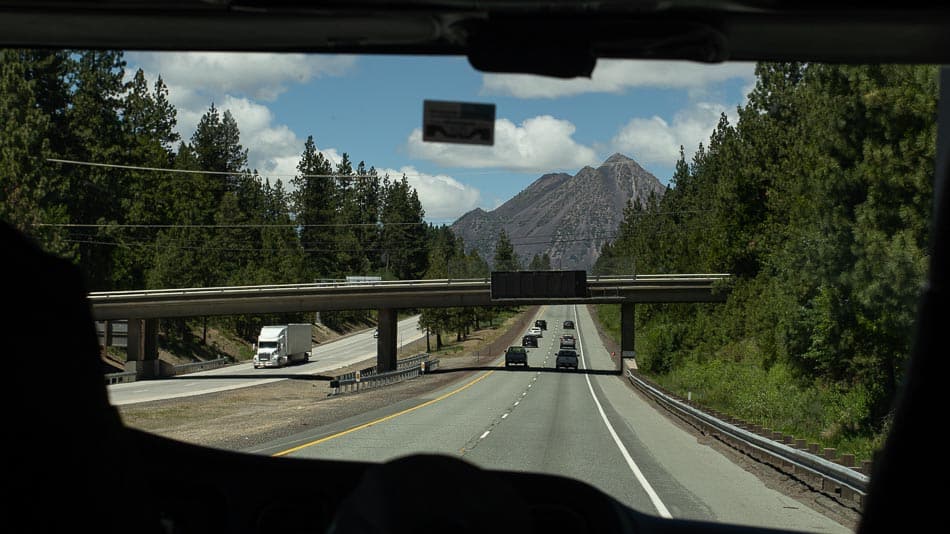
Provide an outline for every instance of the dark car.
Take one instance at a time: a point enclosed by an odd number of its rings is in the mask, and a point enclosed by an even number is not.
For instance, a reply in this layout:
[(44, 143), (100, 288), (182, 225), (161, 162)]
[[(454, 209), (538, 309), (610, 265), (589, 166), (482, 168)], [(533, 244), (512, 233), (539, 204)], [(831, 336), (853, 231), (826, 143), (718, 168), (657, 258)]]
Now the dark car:
[(542, 330), (546, 330), (547, 328), (547, 324), (546, 320), (536, 320), (535, 322), (535, 326), (541, 328)]
[(522, 342), (522, 346), (527, 347), (538, 347), (538, 340), (537, 336), (528, 334), (528, 335), (523, 336)]
[(563, 329), (574, 329), (575, 327), (574, 322), (570, 320), (565, 320), (563, 323)]
[(576, 340), (573, 335), (568, 334), (561, 337), (560, 342), (559, 348), (564, 349), (572, 349), (572, 350), (576, 348)]
[(511, 346), (506, 350), (505, 357), (505, 367), (508, 367), (512, 365), (523, 365), (524, 367), (528, 367), (528, 356), (526, 348), (522, 346)]
[(578, 354), (575, 350), (563, 349), (558, 351), (556, 359), (556, 368), (561, 369), (561, 368), (578, 369)]

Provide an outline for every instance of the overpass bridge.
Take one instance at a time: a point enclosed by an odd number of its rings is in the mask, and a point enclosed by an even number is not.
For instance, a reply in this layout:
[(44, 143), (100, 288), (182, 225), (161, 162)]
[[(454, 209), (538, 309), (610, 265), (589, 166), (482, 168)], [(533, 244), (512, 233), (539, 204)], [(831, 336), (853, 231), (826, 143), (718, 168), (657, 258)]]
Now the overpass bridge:
[(492, 299), (490, 279), (447, 279), (270, 285), (97, 292), (87, 294), (96, 321), (128, 320), (128, 361), (125, 370), (137, 372), (140, 378), (156, 377), (159, 373), (157, 342), (158, 319), (164, 318), (224, 315), (330, 311), (342, 310), (376, 309), (379, 317), (378, 368), (382, 370), (396, 369), (396, 311), (402, 309), (549, 304), (621, 304), (622, 357), (634, 358), (634, 307), (636, 303), (675, 303), (722, 302), (726, 300), (728, 274), (656, 274), (592, 277), (587, 279), (587, 297), (548, 297)]

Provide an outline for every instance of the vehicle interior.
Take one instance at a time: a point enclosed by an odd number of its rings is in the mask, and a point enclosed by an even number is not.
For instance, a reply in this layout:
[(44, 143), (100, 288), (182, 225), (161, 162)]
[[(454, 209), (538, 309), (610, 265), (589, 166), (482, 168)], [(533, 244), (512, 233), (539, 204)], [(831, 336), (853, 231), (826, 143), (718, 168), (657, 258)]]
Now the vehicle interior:
[[(5, 224), (3, 234), (6, 279), (7, 361), (15, 374), (35, 355), (41, 324), (55, 319), (54, 337), (56, 366), (35, 381), (8, 374), (4, 395), (8, 413), (5, 523), (9, 531), (48, 532), (286, 533), (481, 532), (704, 533), (769, 531), (748, 526), (657, 517), (631, 509), (583, 482), (554, 475), (481, 469), (449, 457), (420, 455), (380, 464), (255, 456), (186, 444), (126, 427), (108, 399), (98, 364), (98, 344), (82, 278), (73, 265), (42, 252), (21, 233)], [(910, 0), (881, 8), (854, 1), (715, 0), (495, 1), (437, 0), (382, 1), (258, 0), (0, 0), (0, 42), (3, 46), (147, 50), (207, 50), (464, 56), (480, 72), (533, 74), (562, 78), (589, 77), (599, 58), (671, 59), (701, 62), (752, 61), (950, 63), (950, 6)], [(950, 304), (947, 278), (950, 151), (950, 72), (942, 71), (929, 278), (919, 300), (913, 350), (889, 436), (874, 465), (858, 531), (862, 533), (940, 530), (942, 491), (924, 489), (941, 472), (942, 452), (934, 427), (941, 421), (939, 396)], [(306, 506), (278, 499), (281, 494), (308, 496)], [(124, 505), (104, 504), (101, 494), (118, 495)]]

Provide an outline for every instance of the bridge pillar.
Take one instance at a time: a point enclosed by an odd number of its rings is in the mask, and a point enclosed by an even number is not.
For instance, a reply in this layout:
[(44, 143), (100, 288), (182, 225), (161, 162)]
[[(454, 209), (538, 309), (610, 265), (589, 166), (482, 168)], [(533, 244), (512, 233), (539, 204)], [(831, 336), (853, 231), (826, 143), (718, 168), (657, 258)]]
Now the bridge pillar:
[(377, 372), (384, 372), (397, 370), (397, 317), (396, 310), (391, 308), (378, 309), (378, 330), (379, 334), (377, 340)]
[(126, 371), (131, 371), (136, 373), (137, 378), (154, 378), (160, 376), (160, 363), (158, 355), (158, 319), (130, 319), (128, 323), (127, 346), (127, 360), (125, 366)]
[(626, 358), (635, 359), (635, 304), (631, 302), (623, 302), (621, 306), (621, 364)]

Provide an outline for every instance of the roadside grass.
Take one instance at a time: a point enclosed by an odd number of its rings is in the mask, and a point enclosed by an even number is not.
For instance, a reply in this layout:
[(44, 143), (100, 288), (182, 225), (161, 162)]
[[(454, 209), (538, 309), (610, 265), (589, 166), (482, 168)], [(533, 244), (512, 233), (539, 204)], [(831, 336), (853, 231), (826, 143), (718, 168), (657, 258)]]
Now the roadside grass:
[[(818, 444), (820, 448), (835, 448), (839, 454), (853, 454), (858, 462), (872, 459), (874, 453), (883, 446), (884, 434), (868, 435), (861, 422), (868, 412), (869, 392), (859, 385), (825, 384), (801, 380), (787, 363), (767, 357), (754, 339), (736, 340), (705, 354), (685, 353), (677, 345), (677, 325), (649, 323), (645, 325), (638, 324), (636, 335), (636, 353), (640, 372), (663, 387), (696, 403), (748, 422)], [(596, 317), (605, 333), (619, 344), (620, 338), (620, 314), (618, 305), (598, 305)]]

